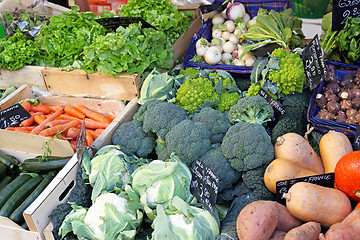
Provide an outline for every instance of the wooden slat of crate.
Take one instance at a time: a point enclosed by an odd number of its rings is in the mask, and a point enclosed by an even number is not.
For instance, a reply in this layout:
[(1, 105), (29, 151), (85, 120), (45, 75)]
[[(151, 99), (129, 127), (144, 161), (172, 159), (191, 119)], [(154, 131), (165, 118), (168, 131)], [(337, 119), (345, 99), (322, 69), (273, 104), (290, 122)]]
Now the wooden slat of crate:
[(4, 217), (0, 216), (0, 227), (1, 239), (12, 240), (42, 240), (41, 234), (38, 232), (34, 232), (28, 231), (22, 228), (9, 219)]
[(112, 77), (102, 73), (87, 74), (84, 70), (74, 70), (69, 72), (63, 71), (58, 68), (51, 68), (45, 67), (42, 71), (46, 87), (50, 91), (61, 94), (80, 96), (96, 97), (112, 99), (118, 99), (130, 101), (133, 97), (138, 97), (140, 93), (140, 87), (141, 83), (140, 76), (137, 74), (130, 75), (122, 72), (117, 78)]
[(43, 91), (47, 90), (42, 74), (41, 70), (42, 71), (44, 67), (32, 66), (25, 66), (20, 69), (14, 71), (10, 71), (3, 68), (0, 68), (0, 89), (5, 89), (11, 84), (16, 85), (14, 86), (19, 87), (25, 84), (29, 84), (30, 85), (38, 88)]

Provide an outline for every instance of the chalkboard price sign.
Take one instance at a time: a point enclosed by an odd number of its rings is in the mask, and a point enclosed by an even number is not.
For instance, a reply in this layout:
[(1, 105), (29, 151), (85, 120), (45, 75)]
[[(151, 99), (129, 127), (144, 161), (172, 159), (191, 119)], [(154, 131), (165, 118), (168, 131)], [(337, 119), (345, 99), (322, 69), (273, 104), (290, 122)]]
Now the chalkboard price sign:
[(204, 208), (212, 214), (214, 213), (218, 191), (219, 178), (215, 175), (211, 169), (198, 160), (196, 160), (194, 165), (192, 169), (192, 179), (190, 187), (191, 192), (197, 199), (197, 200), (203, 204)]
[(310, 90), (314, 90), (320, 83), (325, 77), (327, 73), (327, 68), (324, 61), (323, 53), (321, 48), (319, 36), (316, 34), (312, 41), (307, 45), (303, 51), (303, 59), (304, 69), (307, 77), (308, 83)]
[(348, 17), (353, 17), (355, 18), (360, 16), (360, 1), (356, 0), (333, 0), (332, 22), (332, 31), (338, 31), (342, 29), (345, 25), (346, 21)]
[(265, 91), (262, 87), (257, 94), (258, 95), (264, 98), (269, 104), (272, 107), (276, 110), (282, 115), (285, 114), (285, 110), (281, 104), (277, 101), (270, 95), (269, 95), (267, 91)]
[(333, 188), (334, 184), (335, 175), (332, 171), (332, 173), (328, 173), (324, 174), (309, 176), (308, 177), (296, 178), (288, 180), (277, 181), (276, 184), (276, 201), (280, 203), (285, 204), (286, 200), (282, 197), (283, 193), (287, 193), (291, 186), (298, 182), (307, 182), (319, 185), (321, 186)]
[(14, 126), (18, 124), (32, 115), (24, 109), (20, 104), (16, 104), (14, 105), (1, 111), (0, 112), (0, 128), (3, 129), (7, 128), (8, 127)]

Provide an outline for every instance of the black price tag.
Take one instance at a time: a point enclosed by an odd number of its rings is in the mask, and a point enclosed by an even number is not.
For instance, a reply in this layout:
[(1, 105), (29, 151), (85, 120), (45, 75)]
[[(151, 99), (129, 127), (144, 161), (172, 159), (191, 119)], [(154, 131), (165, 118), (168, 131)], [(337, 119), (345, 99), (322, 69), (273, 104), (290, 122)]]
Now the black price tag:
[(24, 109), (20, 104), (16, 104), (14, 105), (1, 111), (0, 112), (0, 128), (3, 129), (7, 128), (8, 127), (14, 126), (18, 124), (32, 115)]
[(115, 17), (111, 18), (101, 18), (94, 20), (96, 21), (104, 27), (108, 29), (112, 29), (115, 30), (120, 26), (124, 27), (125, 28), (131, 24), (141, 22), (142, 24), (141, 28), (152, 28), (156, 30), (156, 28), (141, 18), (139, 17)]
[(76, 140), (76, 151), (78, 162), (80, 163), (82, 162), (82, 158), (84, 150), (85, 144), (86, 135), (85, 122), (83, 119), (80, 128), (80, 130)]
[(280, 203), (285, 205), (286, 201), (283, 197), (283, 194), (288, 192), (291, 186), (298, 182), (307, 182), (319, 185), (324, 187), (328, 187), (333, 188), (334, 186), (335, 174), (333, 173), (328, 173), (324, 174), (316, 175), (306, 177), (298, 178), (287, 180), (277, 181), (276, 184), (276, 201)]
[(356, 18), (360, 16), (360, 1), (356, 0), (333, 0), (332, 21), (332, 31), (340, 31), (345, 25), (346, 21), (348, 17), (352, 17)]
[(204, 208), (212, 214), (214, 213), (218, 191), (219, 178), (216, 176), (210, 168), (206, 166), (200, 161), (196, 159), (194, 166), (192, 170), (192, 179), (190, 188), (191, 192), (197, 199), (197, 200), (203, 204)]
[(359, 151), (360, 149), (360, 125), (358, 125), (356, 129), (355, 137), (352, 145), (353, 146), (353, 150), (355, 151)]
[(307, 45), (303, 51), (303, 60), (304, 68), (307, 78), (309, 87), (311, 91), (315, 89), (326, 76), (327, 72), (327, 68), (325, 64), (324, 59), (323, 52), (321, 48), (320, 41), (318, 34), (316, 34), (312, 41)]
[(282, 115), (285, 114), (285, 110), (279, 102), (275, 100), (272, 96), (268, 94), (269, 93), (262, 88), (261, 88), (258, 93), (257, 95), (258, 95), (264, 98), (269, 104), (272, 107), (276, 110)]

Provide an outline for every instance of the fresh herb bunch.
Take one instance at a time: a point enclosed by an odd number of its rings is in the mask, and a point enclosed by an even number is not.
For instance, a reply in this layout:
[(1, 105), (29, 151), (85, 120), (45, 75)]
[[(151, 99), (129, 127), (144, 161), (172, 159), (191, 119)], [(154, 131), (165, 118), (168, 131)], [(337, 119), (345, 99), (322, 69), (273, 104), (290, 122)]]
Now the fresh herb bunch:
[(109, 33), (104, 36), (98, 36), (93, 43), (84, 48), (84, 64), (83, 68), (86, 72), (91, 73), (98, 71), (115, 77), (120, 72), (127, 72), (128, 74), (132, 74), (136, 73), (141, 74), (148, 72), (155, 68), (164, 69), (170, 69), (173, 64), (173, 54), (171, 51), (171, 44), (168, 42), (164, 33), (155, 30), (151, 28), (141, 28), (141, 23), (134, 23), (125, 28), (120, 26), (115, 33)]
[(177, 6), (173, 3), (166, 0), (129, 0), (127, 4), (121, 6), (120, 11), (122, 13), (121, 16), (126, 17), (140, 17), (160, 31), (163, 31), (166, 35), (171, 44), (172, 44), (181, 36), (186, 32), (191, 23), (191, 13), (189, 12), (184, 13), (177, 10)]

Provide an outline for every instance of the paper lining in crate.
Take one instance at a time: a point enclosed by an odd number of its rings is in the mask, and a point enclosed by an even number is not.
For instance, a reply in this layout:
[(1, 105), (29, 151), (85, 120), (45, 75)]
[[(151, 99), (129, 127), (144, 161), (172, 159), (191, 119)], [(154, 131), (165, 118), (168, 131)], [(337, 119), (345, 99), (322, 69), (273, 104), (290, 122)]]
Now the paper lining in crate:
[[(349, 137), (354, 137), (356, 132), (356, 125), (339, 122), (334, 121), (316, 117), (317, 114), (320, 110), (316, 103), (315, 99), (317, 94), (324, 92), (324, 87), (326, 86), (326, 82), (322, 81), (316, 89), (315, 88), (310, 99), (309, 106), (307, 112), (307, 120), (313, 125), (316, 130), (326, 134), (330, 130), (334, 130), (343, 133)], [(334, 72), (337, 80), (341, 82), (342, 78), (346, 75), (355, 76), (355, 69), (357, 69), (357, 66), (341, 63), (327, 61), (328, 67), (334, 68)], [(351, 68), (354, 70), (347, 70), (343, 68)]]
[[(202, 28), (192, 37), (189, 48), (187, 50), (183, 62), (183, 66), (186, 67), (204, 68), (222, 70), (239, 73), (246, 74), (250, 74), (253, 67), (245, 66), (240, 66), (224, 64), (220, 64), (212, 65), (206, 63), (198, 62), (194, 62), (190, 60), (195, 56), (196, 52), (196, 42), (202, 37), (206, 39), (210, 42), (212, 38), (212, 24), (211, 19), (202, 22)], [(279, 12), (292, 7), (292, 4), (287, 0), (236, 0), (233, 2), (239, 2), (243, 4), (247, 13), (249, 14), (251, 18), (257, 15), (258, 10), (261, 8), (265, 9), (269, 11), (274, 10)], [(213, 3), (221, 3), (224, 1), (217, 0)]]

